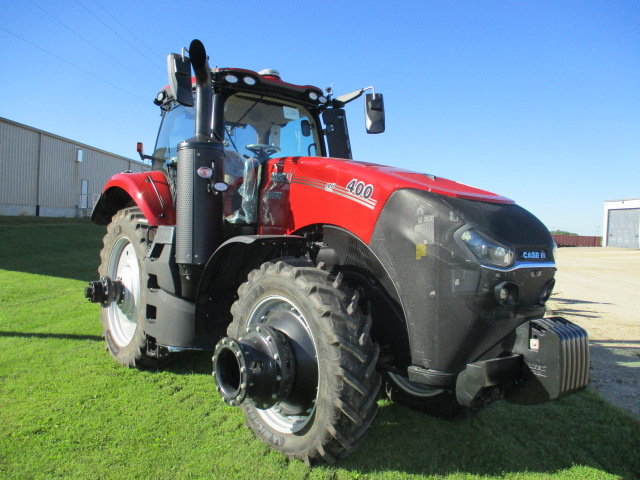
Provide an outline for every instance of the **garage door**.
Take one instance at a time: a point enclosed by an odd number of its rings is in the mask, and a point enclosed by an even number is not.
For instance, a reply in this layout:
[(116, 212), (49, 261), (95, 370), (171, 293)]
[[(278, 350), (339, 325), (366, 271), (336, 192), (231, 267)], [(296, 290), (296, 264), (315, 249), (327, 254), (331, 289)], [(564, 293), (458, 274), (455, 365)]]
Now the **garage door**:
[(608, 218), (608, 246), (640, 249), (640, 209), (621, 209), (619, 210), (610, 210)]

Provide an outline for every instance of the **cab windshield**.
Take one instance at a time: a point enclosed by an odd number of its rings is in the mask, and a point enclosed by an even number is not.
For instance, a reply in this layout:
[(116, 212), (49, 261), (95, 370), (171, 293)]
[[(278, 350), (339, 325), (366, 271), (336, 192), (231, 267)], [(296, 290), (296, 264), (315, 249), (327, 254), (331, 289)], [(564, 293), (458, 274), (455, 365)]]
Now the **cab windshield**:
[(310, 113), (301, 106), (271, 99), (267, 97), (247, 94), (234, 94), (226, 100), (224, 109), (225, 147), (243, 156), (256, 156), (256, 148), (252, 145), (270, 145), (271, 151), (270, 157), (313, 156), (321, 155), (316, 123)]
[[(261, 156), (265, 157), (315, 156), (322, 155), (321, 141), (318, 132), (318, 127), (314, 118), (304, 107), (264, 96), (239, 93), (227, 98), (224, 107), (224, 140), (225, 149), (244, 158)], [(193, 107), (177, 106), (165, 113), (158, 137), (154, 154), (154, 164), (160, 167), (177, 161), (177, 147), (179, 143), (194, 136), (195, 122), (195, 111)]]

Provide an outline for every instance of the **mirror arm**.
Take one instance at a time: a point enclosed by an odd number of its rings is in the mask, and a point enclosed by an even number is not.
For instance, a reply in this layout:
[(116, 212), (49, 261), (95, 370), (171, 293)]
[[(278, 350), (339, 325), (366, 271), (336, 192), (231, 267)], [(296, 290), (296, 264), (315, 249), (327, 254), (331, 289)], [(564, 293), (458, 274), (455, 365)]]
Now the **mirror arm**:
[(136, 146), (136, 150), (140, 157), (142, 161), (147, 160), (154, 160), (154, 157), (151, 155), (144, 154), (143, 149), (144, 151), (144, 147), (142, 142), (137, 142)]
[(370, 89), (375, 95), (375, 91), (373, 86), (369, 86), (341, 96), (336, 98), (332, 100), (332, 105), (336, 108), (341, 108), (348, 103), (360, 97), (366, 91)]

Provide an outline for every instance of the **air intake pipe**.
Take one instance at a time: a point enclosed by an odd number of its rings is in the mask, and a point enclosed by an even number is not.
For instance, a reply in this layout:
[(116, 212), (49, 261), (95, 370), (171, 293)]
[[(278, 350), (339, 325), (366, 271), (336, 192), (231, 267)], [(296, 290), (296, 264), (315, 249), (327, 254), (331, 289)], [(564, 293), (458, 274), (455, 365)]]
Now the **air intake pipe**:
[[(212, 92), (211, 75), (205, 48), (199, 40), (193, 40), (189, 48), (190, 61), (195, 75), (196, 87), (195, 136), (178, 145), (178, 156), (176, 190), (176, 262), (179, 267), (181, 280), (182, 296), (186, 298), (195, 299), (197, 287), (203, 268), (217, 246), (221, 243), (222, 221), (222, 196), (211, 189), (212, 181), (222, 181), (224, 174), (223, 170), (224, 152), (223, 143), (212, 137)], [(208, 178), (197, 173), (202, 167), (213, 170), (213, 178)]]

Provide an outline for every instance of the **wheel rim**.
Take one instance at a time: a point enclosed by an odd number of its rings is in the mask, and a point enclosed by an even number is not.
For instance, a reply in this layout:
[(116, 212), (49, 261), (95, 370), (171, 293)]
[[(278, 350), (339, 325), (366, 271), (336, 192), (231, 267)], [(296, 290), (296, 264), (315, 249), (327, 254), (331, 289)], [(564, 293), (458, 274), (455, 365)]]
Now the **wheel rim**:
[(398, 388), (411, 395), (417, 397), (426, 398), (436, 396), (443, 392), (443, 390), (419, 384), (411, 381), (405, 377), (391, 372), (387, 372), (390, 379), (395, 383)]
[(253, 309), (249, 317), (248, 326), (260, 323), (266, 324), (284, 333), (288, 338), (295, 353), (298, 373), (302, 371), (304, 375), (297, 374), (294, 386), (294, 391), (283, 402), (279, 403), (268, 409), (255, 409), (263, 422), (271, 428), (281, 433), (297, 433), (306, 427), (312, 419), (315, 413), (318, 386), (317, 348), (307, 321), (297, 306), (287, 298), (280, 296), (268, 296), (261, 300)]
[(107, 308), (109, 330), (113, 340), (118, 346), (123, 347), (130, 343), (136, 331), (138, 320), (138, 309), (140, 297), (140, 271), (137, 256), (134, 247), (126, 237), (121, 237), (116, 242), (111, 252), (107, 269), (107, 276), (113, 279), (121, 281), (123, 285), (123, 295), (119, 302), (110, 304)]

